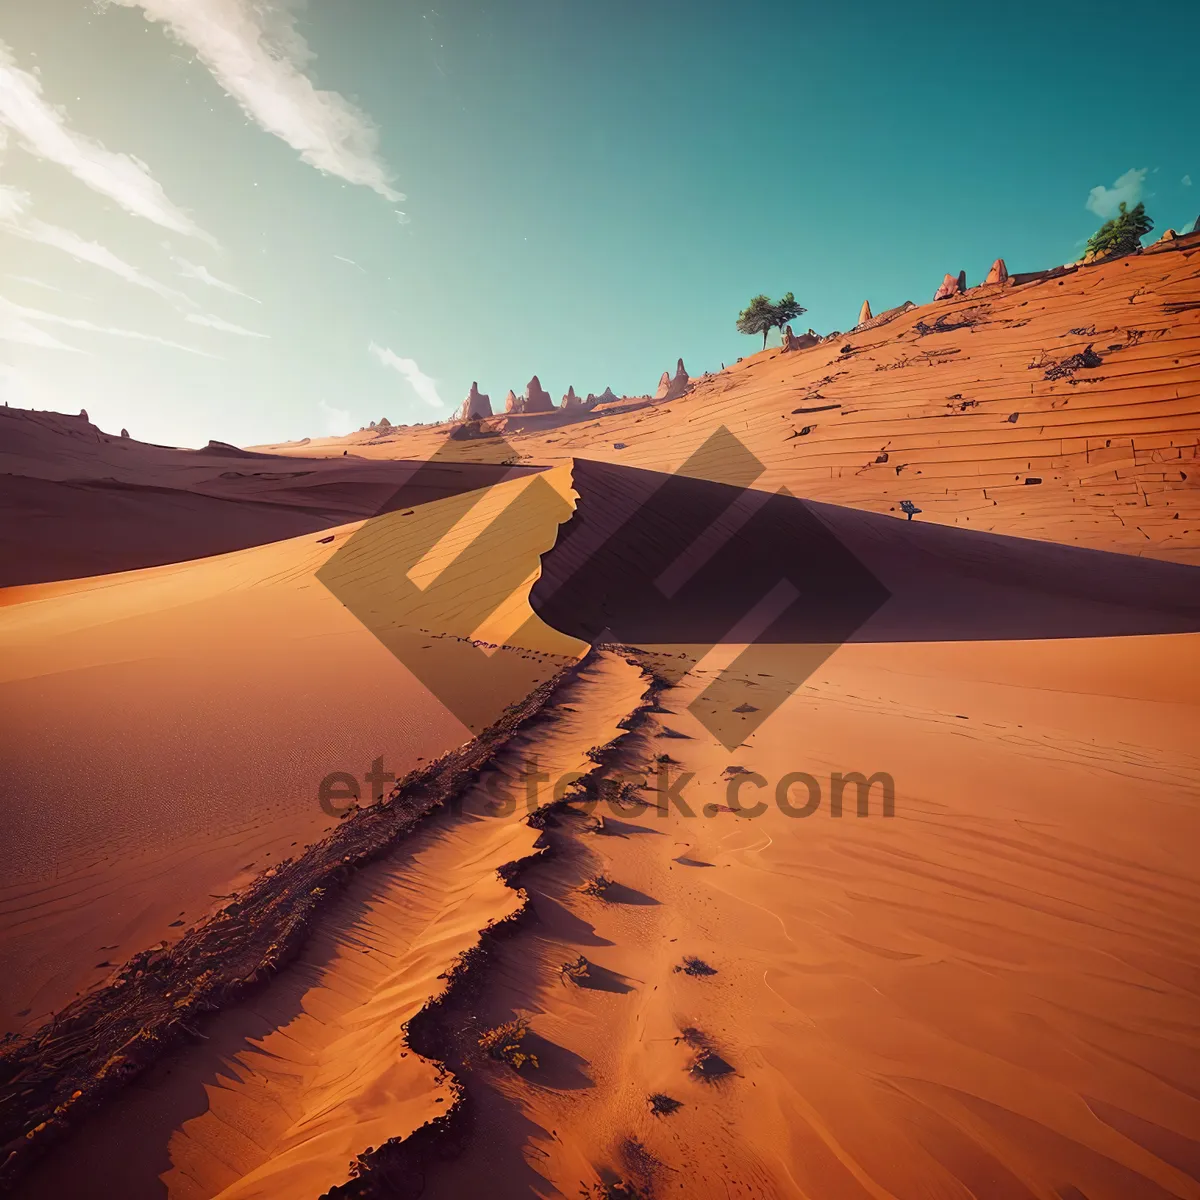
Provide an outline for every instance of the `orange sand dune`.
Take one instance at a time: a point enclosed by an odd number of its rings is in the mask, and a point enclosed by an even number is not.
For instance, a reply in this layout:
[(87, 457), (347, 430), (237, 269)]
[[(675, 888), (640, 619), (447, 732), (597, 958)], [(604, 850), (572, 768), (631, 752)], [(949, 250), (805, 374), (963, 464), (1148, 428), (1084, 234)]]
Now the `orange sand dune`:
[[(1200, 283), (1200, 235), (1189, 235), (1163, 248), (1034, 282), (978, 287), (952, 300), (923, 305), (884, 323), (795, 353), (769, 349), (704, 379), (680, 399), (542, 432), (507, 429), (504, 438), (531, 465), (581, 457), (670, 471), (689, 458), (692, 472), (721, 480), (728, 456), (715, 452), (707, 464), (694, 453), (720, 424), (727, 425), (765, 468), (755, 487), (887, 513), (909, 498), (922, 510), (920, 520), (1186, 562), (1200, 562)], [(344, 449), (375, 459), (427, 456), (441, 442), (449, 426), (267, 447), (278, 454), (340, 455)], [(1047, 370), (1092, 345), (1102, 362), (1048, 381)]]
[[(477, 1012), (484, 1025), (523, 1011), (549, 1053), (546, 1074), (494, 1068), (467, 1077), (479, 1122), (463, 1156), (429, 1169), (425, 1197), (567, 1195), (620, 1179), (650, 1195), (811, 1197), (1090, 1197), (1200, 1196), (1200, 1103), (1196, 1096), (1200, 875), (1188, 848), (1200, 834), (1200, 763), (1193, 736), (1200, 710), (1200, 638), (1191, 636), (1118, 640), (844, 647), (743, 746), (725, 753), (687, 710), (712, 677), (706, 670), (663, 694), (663, 710), (623, 754), (618, 769), (652, 781), (643, 798), (661, 802), (652, 756), (670, 754), (669, 781), (687, 780), (668, 811), (605, 810), (609, 836), (598, 836), (573, 817), (555, 834), (554, 855), (522, 876), (541, 920), (500, 948)], [(831, 815), (830, 773), (887, 771), (895, 781), (895, 816), (884, 816), (879, 784), (863, 817), (850, 786), (841, 818)], [(724, 685), (750, 705), (787, 682), (789, 647), (756, 647), (757, 667)], [(822, 790), (811, 816), (785, 816), (774, 799), (779, 779), (808, 771)], [(564, 983), (558, 967), (583, 953), (592, 966), (584, 984)], [(694, 1070), (702, 1045), (730, 1071), (710, 1081)], [(615, 883), (601, 898), (580, 893), (579, 884), (601, 874)], [(659, 1093), (683, 1105), (672, 1115), (653, 1115), (648, 1100)], [(706, 978), (679, 971), (688, 955), (716, 970)], [(794, 809), (810, 797), (806, 784), (792, 784)]]
[[(551, 778), (591, 768), (586, 750), (609, 740), (644, 687), (640, 670), (610, 655), (587, 668), (559, 694), (559, 703), (502, 751), (490, 773), (463, 797), (459, 812), (441, 811), (391, 857), (363, 871), (322, 919), (304, 955), (251, 1003), (225, 1012), (205, 1029), (207, 1038), (131, 1089), (71, 1144), (69, 1153), (49, 1161), (32, 1177), (21, 1194), (62, 1198), (93, 1196), (96, 1178), (127, 1200), (143, 1197), (309, 1198), (345, 1181), (359, 1151), (408, 1134), (452, 1104), (454, 1094), (430, 1063), (405, 1050), (403, 1023), (444, 986), (439, 975), (478, 940), (478, 930), (515, 912), (521, 900), (497, 875), (498, 867), (531, 853), (538, 833), (523, 822), (528, 809), (551, 800), (551, 783), (525, 780), (530, 761)], [(510, 811), (499, 810), (493, 794), (512, 796)]]
[[(531, 758), (546, 772), (535, 802), (593, 763), (637, 786), (630, 803), (570, 808), (539, 838), (516, 811), (492, 809), (486, 778), (377, 865), (362, 870), (322, 917), (303, 954), (251, 999), (207, 1020), (200, 1040), (135, 1083), (25, 1181), (26, 1196), (82, 1196), (99, 1176), (129, 1197), (387, 1195), (389, 1168), (431, 1197), (557, 1195), (623, 1179), (645, 1193), (801, 1197), (1200, 1196), (1194, 1068), (1200, 879), (1188, 851), (1200, 832), (1200, 759), (1192, 746), (1200, 701), (1200, 633), (1196, 608), (1195, 568), (914, 523), (700, 480), (584, 462), (348, 528), (336, 557), (308, 539), (131, 578), (138, 585), (292, 553), (291, 579), (324, 581), (372, 631), (361, 635), (410, 655), (414, 630), (481, 689), (498, 679), (510, 696), (569, 658), (602, 620), (662, 682), (659, 706), (630, 721), (644, 683), (633, 665), (605, 654), (493, 762), (492, 776), (513, 781)], [(858, 553), (887, 591), (850, 643), (836, 647), (825, 629), (857, 594), (840, 586), (831, 605), (802, 605), (790, 643), (739, 644), (727, 618), (785, 568), (829, 581), (829, 532)], [(520, 902), (494, 872), (542, 847), (520, 874), (537, 917), (497, 944), (447, 1009), (464, 1100), (407, 1039), (403, 1025), (439, 992), (438, 975)], [(471, 1054), (472, 1032), (528, 1015), (539, 1066), (519, 1072)], [(395, 1140), (394, 1155), (460, 1104), (471, 1117), (442, 1156), (391, 1169), (372, 1149)], [(891, 778), (895, 815), (885, 815), (880, 778), (861, 816), (853, 783), (833, 816), (832, 772)], [(525, 645), (526, 676), (466, 657), (476, 646)], [(89, 593), (50, 588), (41, 620)], [(801, 771), (819, 788), (811, 815), (785, 811), (776, 789), (795, 807), (808, 796)], [(38, 601), (6, 609), (37, 627)], [(656, 1093), (683, 1105), (668, 1116), (651, 1111)], [(679, 603), (655, 608), (646, 581)], [(692, 955), (716, 974), (679, 971)], [(580, 885), (603, 876), (608, 889), (591, 896)], [(584, 955), (582, 982), (561, 972)], [(363, 1156), (363, 1182), (351, 1184), (351, 1162)]]
[[(0, 758), (0, 788), (5, 796), (0, 923), (4, 973), (3, 1028), (33, 1028), (82, 989), (100, 982), (132, 953), (180, 932), (239, 886), (336, 823), (318, 803), (321, 779), (338, 770), (362, 779), (376, 758), (395, 776), (465, 740), (585, 648), (533, 619), (525, 598), (541, 552), (553, 542), (558, 518), (570, 513), (569, 481), (555, 473), (507, 482), (487, 492), (453, 497), (371, 522), (178, 566), (0, 592), (0, 718), (7, 732)], [(404, 578), (403, 555), (426, 572), (409, 608), (390, 597), (390, 615), (404, 626), (405, 647), (361, 623), (316, 575), (332, 571), (351, 603), (355, 574), (382, 545), (390, 552), (384, 567)], [(468, 642), (493, 632), (485, 617), (525, 603), (524, 649), (494, 652), (487, 683), (473, 674), (483, 653)], [(446, 680), (464, 677), (469, 700), (450, 711), (419, 680), (428, 673)], [(511, 511), (505, 544), (470, 550), (477, 529), (506, 507)], [(477, 581), (465, 604), (452, 567)]]
[(88, 576), (189, 560), (321, 530), (386, 511), (493, 484), (520, 471), (500, 465), (496, 459), (464, 463), (445, 456), (433, 464), (367, 461), (357, 456), (282, 459), (215, 442), (200, 451), (155, 446), (105, 434), (82, 417), (0, 408), (0, 507), (11, 516), (0, 527), (0, 587)]

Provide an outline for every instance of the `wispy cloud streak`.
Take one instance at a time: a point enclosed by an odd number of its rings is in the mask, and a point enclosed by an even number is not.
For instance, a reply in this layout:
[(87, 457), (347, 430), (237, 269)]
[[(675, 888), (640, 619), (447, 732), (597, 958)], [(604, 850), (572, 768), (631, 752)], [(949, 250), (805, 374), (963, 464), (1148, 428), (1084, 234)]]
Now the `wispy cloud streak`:
[(13, 189), (0, 186), (0, 229), (25, 240), (57, 249), (80, 261), (110, 272), (128, 283), (148, 290), (178, 306), (195, 307), (194, 302), (180, 291), (167, 286), (148, 276), (99, 243), (89, 241), (73, 231), (27, 215), (27, 198)]
[(245, 337), (266, 339), (270, 335), (250, 330), (217, 316), (210, 314), (191, 313), (187, 315), (186, 320), (196, 325), (210, 328), (218, 331)]
[(29, 321), (17, 311), (11, 310), (7, 302), (0, 300), (0, 341), (41, 348), (75, 353), (79, 353), (78, 349), (63, 342), (52, 334)]
[(382, 364), (396, 371), (406, 378), (413, 390), (422, 401), (434, 408), (443, 408), (444, 404), (438, 393), (435, 380), (422, 372), (415, 360), (399, 356), (389, 349), (372, 342), (369, 347), (370, 353)]
[[(4, 327), (4, 322), (9, 321), (35, 328), (39, 324), (49, 324), (118, 338), (148, 342), (202, 357), (211, 358), (215, 356), (193, 347), (140, 331), (100, 325), (85, 319), (64, 316), (26, 307), (0, 296), (0, 330)], [(56, 348), (73, 349), (59, 343)]]
[(128, 212), (147, 219), (173, 232), (209, 239), (187, 214), (174, 205), (143, 163), (128, 155), (108, 150), (102, 143), (71, 128), (64, 111), (43, 97), (41, 82), (35, 75), (18, 67), (9, 46), (0, 40), (0, 124), (12, 130), (25, 150), (37, 157), (58, 164), (95, 191), (110, 198)]
[(295, 25), (287, 4), (244, 0), (105, 0), (109, 3), (142, 10), (147, 20), (162, 23), (178, 41), (190, 46), (220, 85), (260, 128), (280, 138), (300, 154), (301, 159), (322, 172), (368, 187), (395, 203), (405, 198), (391, 187), (391, 175), (378, 155), (378, 133), (370, 118), (338, 92), (317, 89), (302, 69), (315, 57)]
[(213, 275), (204, 265), (194, 264), (184, 259), (176, 257), (174, 261), (179, 274), (183, 278), (204, 283), (211, 287), (253, 302), (257, 304), (262, 304), (260, 300), (252, 296), (233, 285)]

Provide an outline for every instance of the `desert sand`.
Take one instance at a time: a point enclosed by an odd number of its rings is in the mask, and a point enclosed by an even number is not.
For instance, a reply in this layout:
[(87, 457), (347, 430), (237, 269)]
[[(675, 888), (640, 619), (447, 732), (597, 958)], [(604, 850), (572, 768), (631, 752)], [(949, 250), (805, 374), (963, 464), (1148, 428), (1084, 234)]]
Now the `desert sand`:
[[(451, 426), (379, 431), (252, 450), (258, 482), (223, 499), (245, 515), (296, 466), (344, 473), (358, 512), (318, 505), (267, 544), (191, 542), (164, 560), (155, 539), (209, 526), (202, 497), (184, 521), (131, 508), (144, 559), (121, 573), (77, 578), (84, 537), (0, 595), (1, 702), (10, 729), (3, 932), (11, 1038), (0, 1063), (6, 1182), (27, 1197), (176, 1197), (743, 1196), (1091, 1200), (1200, 1195), (1200, 872), (1191, 849), (1200, 838), (1200, 504), (1197, 500), (1200, 237), (1123, 260), (971, 290), (801, 350), (757, 353), (663, 402), (628, 398), (581, 415), (485, 420), (478, 437), (448, 443)], [(383, 757), (402, 783), (341, 820), (314, 803), (321, 777)], [(137, 486), (217, 487), (168, 450), (126, 448)], [(118, 451), (87, 436), (71, 472), (96, 481)], [(47, 472), (63, 429), (42, 421), (25, 479)], [(504, 1040), (537, 1063), (486, 1052), (488, 1031), (519, 1020)], [(863, 798), (851, 781), (836, 812), (834, 773), (875, 780)]]
[(159, 446), (103, 432), (85, 417), (5, 408), (0, 408), (0, 504), (22, 519), (5, 522), (0, 531), (0, 588), (96, 575), (191, 560), (322, 530), (385, 511), (475, 489), (521, 472), (482, 455), (466, 464), (451, 460), (370, 462), (350, 453), (288, 461), (214, 441), (196, 451)]
[[(6, 589), (12, 602), (0, 608), (0, 709), (8, 732), (0, 768), (11, 803), (5, 808), (0, 924), (5, 976), (3, 1019), (6, 1031), (34, 1029), (82, 990), (107, 978), (137, 950), (175, 937), (264, 870), (338, 823), (318, 803), (322, 778), (339, 770), (362, 778), (377, 758), (396, 777), (470, 738), (473, 707), (449, 711), (402, 661), (316, 577), (322, 566), (362, 528), (357, 524), (194, 562), (93, 579)], [(474, 521), (489, 519), (464, 495), (428, 504), (411, 521), (401, 509), (374, 522), (365, 537), (367, 551), (381, 543), (395, 556), (407, 538), (414, 564), (446, 524), (469, 544)], [(499, 654), (512, 668), (472, 698), (489, 725), (498, 708), (521, 697), (585, 648), (549, 630), (543, 642)], [(429, 610), (390, 607), (394, 617), (414, 623), (412, 655), (453, 673), (474, 649), (465, 639), (490, 632), (455, 590), (458, 607), (444, 605), (436, 639), (420, 631)], [(554, 539), (554, 518), (514, 530), (506, 565), (523, 578)], [(501, 507), (528, 483), (520, 478), (484, 494)], [(486, 613), (491, 589), (506, 597), (504, 573), (495, 573), (476, 600)], [(540, 479), (530, 498), (547, 497), (566, 514), (570, 503)], [(428, 607), (445, 591), (429, 587), (414, 596)], [(365, 552), (357, 541), (347, 560), (352, 573)], [(435, 576), (446, 563), (433, 557), (426, 567)], [(447, 561), (457, 545), (451, 540), (439, 551)]]
[[(1196, 835), (1195, 638), (1115, 646), (1113, 673), (1099, 680), (1094, 661), (1111, 647), (1080, 643), (843, 648), (742, 747), (725, 754), (686, 710), (706, 676), (663, 693), (664, 709), (620, 765), (641, 772), (663, 751), (694, 777), (682, 793), (697, 817), (646, 810), (598, 836), (570, 817), (556, 839), (560, 853), (525, 878), (545, 919), (501, 951), (483, 1011), (485, 1022), (522, 1010), (556, 1053), (557, 1078), (544, 1086), (500, 1072), (471, 1074), (486, 1126), (463, 1159), (433, 1172), (427, 1195), (469, 1195), (494, 1173), (496, 1147), (522, 1143), (497, 1195), (570, 1195), (603, 1179), (630, 1181), (650, 1194), (812, 1196), (1197, 1196), (1194, 974), (1198, 877), (1176, 848)], [(769, 790), (743, 785), (742, 806), (770, 805), (760, 816), (701, 815), (704, 804), (727, 805), (731, 767), (772, 782), (800, 770), (824, 782), (823, 802), (809, 818), (784, 816)], [(883, 817), (878, 789), (870, 816), (830, 815), (829, 773), (888, 771), (896, 780), (895, 817)], [(581, 953), (597, 966), (592, 985), (562, 984), (555, 967)], [(757, 672), (736, 682), (737, 697), (753, 701), (780, 681)], [(710, 1079), (693, 1069), (701, 1045), (718, 1055), (730, 1072)], [(1167, 698), (1145, 696), (1145, 656), (1154, 656)], [(579, 894), (579, 884), (600, 873), (616, 883), (602, 899)], [(672, 1115), (653, 1115), (647, 1098), (660, 1093), (683, 1105)], [(696, 978), (677, 968), (697, 956), (716, 973)]]

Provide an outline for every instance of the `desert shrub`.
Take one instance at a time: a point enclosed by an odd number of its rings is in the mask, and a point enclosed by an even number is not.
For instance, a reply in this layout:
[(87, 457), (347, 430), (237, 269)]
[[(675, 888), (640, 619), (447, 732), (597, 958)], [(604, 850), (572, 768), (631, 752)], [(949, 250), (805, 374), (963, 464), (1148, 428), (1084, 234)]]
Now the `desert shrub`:
[(1094, 258), (1106, 258), (1130, 254), (1139, 249), (1142, 237), (1153, 229), (1153, 221), (1146, 215), (1144, 203), (1140, 202), (1130, 211), (1125, 202), (1121, 202), (1118, 214), (1106, 222), (1088, 241), (1087, 254)]
[(581, 954), (576, 961), (563, 963), (561, 967), (561, 973), (562, 977), (576, 982), (580, 982), (588, 978), (590, 973), (590, 962)]
[(478, 1045), (492, 1058), (506, 1063), (518, 1071), (527, 1066), (537, 1068), (539, 1064), (536, 1055), (523, 1048), (524, 1039), (530, 1031), (527, 1018), (517, 1018), (492, 1028), (478, 1038)]
[(685, 956), (681, 965), (677, 965), (674, 969), (676, 973), (682, 972), (694, 977), (702, 977), (714, 975), (718, 972), (703, 960), (695, 956)]
[(681, 1102), (663, 1093), (653, 1093), (648, 1098), (648, 1102), (652, 1114), (656, 1116), (671, 1115), (683, 1106)]
[(646, 1193), (639, 1189), (632, 1182), (625, 1180), (615, 1180), (613, 1181), (581, 1186), (579, 1194), (584, 1200), (644, 1200)]

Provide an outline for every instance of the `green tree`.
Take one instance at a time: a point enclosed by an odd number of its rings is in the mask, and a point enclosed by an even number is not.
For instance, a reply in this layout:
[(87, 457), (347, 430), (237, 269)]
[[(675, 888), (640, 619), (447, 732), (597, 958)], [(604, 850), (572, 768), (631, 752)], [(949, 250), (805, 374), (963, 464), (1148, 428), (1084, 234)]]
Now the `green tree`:
[(775, 307), (764, 293), (754, 297), (746, 308), (738, 316), (736, 326), (738, 331), (747, 335), (762, 334), (764, 349), (769, 331), (775, 324)]
[(808, 310), (795, 301), (793, 293), (789, 292), (779, 301), (774, 305), (775, 315), (775, 323), (782, 333), (783, 327)]
[(767, 337), (771, 329), (777, 327), (782, 330), (785, 325), (807, 310), (796, 302), (793, 293), (789, 292), (779, 302), (773, 302), (765, 295), (761, 294), (753, 298), (747, 308), (739, 314), (736, 324), (738, 331), (747, 335), (762, 334), (764, 349), (766, 348)]
[(1118, 214), (1106, 222), (1088, 241), (1087, 254), (1095, 258), (1104, 258), (1131, 254), (1140, 248), (1142, 237), (1153, 229), (1153, 221), (1146, 216), (1144, 203), (1140, 202), (1130, 211), (1125, 202), (1120, 202)]

